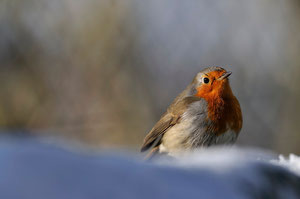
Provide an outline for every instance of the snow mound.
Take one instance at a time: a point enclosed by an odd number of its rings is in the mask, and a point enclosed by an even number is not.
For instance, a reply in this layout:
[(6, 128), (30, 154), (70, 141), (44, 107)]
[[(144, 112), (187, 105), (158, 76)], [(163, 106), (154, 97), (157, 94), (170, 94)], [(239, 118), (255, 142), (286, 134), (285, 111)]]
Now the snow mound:
[(162, 198), (177, 199), (181, 198), (244, 199), (286, 198), (293, 199), (300, 199), (300, 178), (285, 167), (287, 167), (299, 172), (299, 168), (294, 165), (299, 165), (299, 157), (292, 155), (288, 160), (281, 157), (278, 161), (274, 161), (274, 156), (262, 151), (248, 150), (237, 148), (223, 148), (199, 151), (189, 155), (184, 156), (180, 159), (161, 159), (154, 162), (145, 162), (136, 155), (117, 152), (90, 152), (84, 151), (78, 152), (51, 144), (46, 144), (38, 140), (30, 139), (21, 139), (3, 138), (0, 142), (0, 198), (12, 199), (16, 198), (29, 199), (54, 199), (64, 199), (115, 198), (130, 199), (141, 198), (145, 199)]
[(277, 161), (275, 161), (275, 163), (277, 162), (278, 164), (283, 166), (289, 169), (293, 172), (300, 176), (300, 157), (295, 155), (296, 154), (290, 154), (287, 158), (282, 155), (279, 156), (279, 160)]

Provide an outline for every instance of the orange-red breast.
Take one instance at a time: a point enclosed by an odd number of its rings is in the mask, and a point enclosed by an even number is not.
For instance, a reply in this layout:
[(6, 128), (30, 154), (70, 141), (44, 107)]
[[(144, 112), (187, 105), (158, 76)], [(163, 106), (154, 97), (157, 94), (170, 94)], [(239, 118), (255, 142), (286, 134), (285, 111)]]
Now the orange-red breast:
[(149, 158), (158, 153), (166, 153), (173, 156), (177, 156), (182, 152), (203, 147), (208, 147), (213, 145), (232, 144), (235, 142), (242, 127), (242, 115), (240, 106), (237, 98), (233, 95), (228, 78), (232, 74), (223, 68), (214, 66), (205, 69), (198, 73), (193, 80), (181, 94), (175, 98), (175, 99), (145, 138), (141, 150), (142, 152), (152, 148), (148, 155)]

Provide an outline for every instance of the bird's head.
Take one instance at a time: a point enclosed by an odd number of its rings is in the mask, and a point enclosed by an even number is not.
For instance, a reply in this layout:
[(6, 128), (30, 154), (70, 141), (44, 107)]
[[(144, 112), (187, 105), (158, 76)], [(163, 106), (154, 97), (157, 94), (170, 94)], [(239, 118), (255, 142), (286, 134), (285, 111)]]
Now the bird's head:
[(231, 72), (227, 71), (223, 68), (213, 66), (215, 67), (210, 67), (205, 69), (197, 74), (193, 81), (194, 85), (195, 92), (194, 96), (201, 97), (208, 100), (210, 99), (214, 99), (218, 97), (225, 98), (230, 97), (233, 95), (230, 87), (228, 78), (231, 74)]

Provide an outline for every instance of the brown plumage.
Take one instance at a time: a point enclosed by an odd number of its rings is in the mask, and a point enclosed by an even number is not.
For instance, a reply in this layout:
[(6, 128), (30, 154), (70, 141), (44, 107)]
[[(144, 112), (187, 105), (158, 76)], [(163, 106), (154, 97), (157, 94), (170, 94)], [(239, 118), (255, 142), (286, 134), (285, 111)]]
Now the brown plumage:
[(173, 102), (145, 138), (141, 150), (142, 152), (147, 150), (153, 148), (150, 152), (147, 157), (151, 157), (156, 154), (161, 153), (166, 153), (170, 155), (177, 156), (183, 152), (202, 147), (207, 147), (212, 145), (227, 144), (231, 144), (235, 142), (242, 126), (242, 115), (239, 103), (233, 94), (229, 84), (228, 77), (231, 73), (220, 67), (209, 67), (198, 73), (190, 84)]

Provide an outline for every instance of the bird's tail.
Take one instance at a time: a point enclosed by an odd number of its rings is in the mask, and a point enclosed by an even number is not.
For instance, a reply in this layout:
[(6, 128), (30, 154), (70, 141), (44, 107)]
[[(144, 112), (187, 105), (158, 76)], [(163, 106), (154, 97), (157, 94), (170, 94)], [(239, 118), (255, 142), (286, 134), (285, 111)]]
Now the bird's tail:
[(151, 151), (145, 156), (145, 160), (151, 161), (149, 160), (151, 160), (156, 156), (159, 154), (159, 145), (151, 149)]

